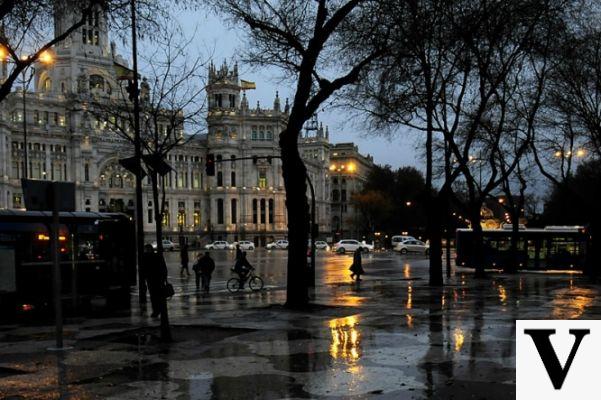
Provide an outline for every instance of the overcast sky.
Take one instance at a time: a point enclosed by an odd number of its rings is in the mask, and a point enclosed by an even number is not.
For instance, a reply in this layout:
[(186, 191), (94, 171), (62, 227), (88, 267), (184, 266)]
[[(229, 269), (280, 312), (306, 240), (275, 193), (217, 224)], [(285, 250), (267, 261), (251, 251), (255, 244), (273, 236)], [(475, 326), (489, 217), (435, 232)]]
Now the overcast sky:
[[(374, 156), (374, 161), (379, 164), (389, 164), (395, 167), (406, 165), (412, 165), (422, 169), (422, 153), (416, 149), (420, 140), (416, 134), (404, 132), (389, 140), (385, 138), (372, 135), (367, 136), (363, 134), (360, 121), (349, 120), (349, 115), (338, 109), (333, 111), (326, 110), (319, 114), (319, 120), (329, 126), (330, 140), (334, 143), (352, 141), (359, 145), (360, 152), (364, 154), (368, 153)], [(176, 15), (186, 36), (196, 36), (198, 49), (205, 52), (210, 51), (213, 55), (214, 63), (220, 65), (225, 60), (235, 60), (239, 49), (244, 46), (244, 32), (238, 28), (230, 29), (229, 25), (216, 16), (202, 11), (195, 12), (188, 11)], [(253, 108), (259, 100), (263, 108), (272, 107), (276, 90), (278, 90), (281, 98), (291, 97), (293, 82), (280, 82), (278, 71), (274, 69), (252, 69), (247, 66), (239, 65), (241, 78), (256, 82), (257, 90), (247, 92), (249, 103)]]

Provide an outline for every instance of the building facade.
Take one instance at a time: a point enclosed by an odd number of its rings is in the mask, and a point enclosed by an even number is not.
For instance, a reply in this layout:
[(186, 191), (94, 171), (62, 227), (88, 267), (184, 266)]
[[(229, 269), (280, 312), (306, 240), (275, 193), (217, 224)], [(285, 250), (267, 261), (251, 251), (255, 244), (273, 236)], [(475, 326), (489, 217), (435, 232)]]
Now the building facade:
[[(25, 208), (20, 179), (25, 178), (75, 182), (77, 210), (126, 212), (133, 215), (135, 180), (133, 174), (122, 168), (117, 160), (133, 155), (131, 142), (111, 131), (110, 124), (95, 116), (90, 107), (99, 102), (120, 100), (128, 72), (127, 62), (117, 54), (115, 45), (109, 42), (107, 23), (100, 12), (91, 16), (85, 25), (53, 49), (53, 62), (49, 66), (39, 62), (24, 75), (24, 82), (32, 72), (32, 86), (16, 87), (14, 92), (0, 104), (0, 208)], [(166, 176), (166, 211), (163, 221), (165, 237), (174, 238), (183, 235), (193, 242), (213, 240), (254, 240), (258, 245), (286, 236), (287, 226), (284, 186), (280, 158), (252, 160), (253, 156), (279, 156), (278, 134), (286, 125), (289, 105), (276, 94), (271, 107), (250, 106), (236, 66), (223, 65), (217, 68), (212, 64), (209, 69), (207, 93), (208, 105), (206, 134), (194, 137), (183, 146), (173, 149), (166, 160), (174, 170)], [(300, 137), (299, 146), (316, 192), (317, 213), (320, 232), (324, 235), (330, 232), (330, 145), (326, 131), (321, 127)], [(152, 194), (149, 180), (145, 179), (143, 189), (145, 231), (150, 241), (155, 228)], [(204, 162), (210, 152), (216, 157), (216, 175), (211, 177), (205, 175)], [(75, 17), (61, 14), (55, 21), (55, 29), (59, 32)], [(27, 133), (27, 151), (24, 138), (25, 129)]]
[(331, 224), (333, 240), (338, 240), (342, 238), (353, 238), (361, 240), (362, 236), (359, 212), (354, 205), (352, 199), (354, 194), (360, 192), (369, 178), (369, 174), (374, 165), (372, 156), (360, 154), (357, 146), (353, 143), (339, 143), (331, 146), (329, 171), (331, 178)]

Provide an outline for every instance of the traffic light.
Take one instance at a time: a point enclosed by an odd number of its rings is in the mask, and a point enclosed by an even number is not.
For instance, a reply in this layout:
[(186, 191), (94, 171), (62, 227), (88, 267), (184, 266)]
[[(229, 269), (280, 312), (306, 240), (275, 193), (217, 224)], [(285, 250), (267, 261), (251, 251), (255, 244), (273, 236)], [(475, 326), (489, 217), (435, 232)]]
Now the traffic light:
[(214, 154), (207, 154), (205, 166), (205, 169), (207, 176), (215, 176), (215, 158)]

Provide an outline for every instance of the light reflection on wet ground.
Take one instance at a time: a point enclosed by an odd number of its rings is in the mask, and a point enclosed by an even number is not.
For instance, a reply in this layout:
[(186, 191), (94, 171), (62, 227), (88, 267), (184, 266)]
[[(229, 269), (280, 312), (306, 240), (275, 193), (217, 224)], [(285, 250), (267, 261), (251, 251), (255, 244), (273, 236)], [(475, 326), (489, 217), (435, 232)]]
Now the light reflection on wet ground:
[(300, 398), (457, 399), (473, 398), (506, 399), (515, 397), (515, 319), (558, 318), (600, 318), (599, 285), (589, 284), (582, 276), (550, 274), (492, 275), (486, 280), (475, 280), (470, 271), (460, 271), (442, 288), (427, 287), (427, 262), (421, 257), (402, 257), (392, 254), (372, 254), (364, 258), (365, 278), (359, 285), (351, 282), (348, 270), (352, 257), (320, 254), (318, 260), (317, 286), (314, 295), (319, 306), (309, 311), (289, 311), (277, 305), (284, 302), (285, 252), (256, 251), (248, 256), (270, 288), (260, 293), (228, 294), (221, 285), (229, 278), (233, 256), (230, 252), (216, 253), (217, 271), (213, 280), (213, 293), (205, 297), (195, 291), (193, 279), (180, 276), (176, 253), (169, 255), (170, 278), (177, 288), (177, 296), (169, 304), (176, 342), (168, 346), (159, 345), (154, 338), (156, 322), (135, 306), (131, 313), (109, 318), (80, 319), (66, 327), (73, 350), (59, 356), (44, 350), (52, 344), (52, 326), (0, 325), (0, 397), (17, 395), (23, 398), (196, 399)]

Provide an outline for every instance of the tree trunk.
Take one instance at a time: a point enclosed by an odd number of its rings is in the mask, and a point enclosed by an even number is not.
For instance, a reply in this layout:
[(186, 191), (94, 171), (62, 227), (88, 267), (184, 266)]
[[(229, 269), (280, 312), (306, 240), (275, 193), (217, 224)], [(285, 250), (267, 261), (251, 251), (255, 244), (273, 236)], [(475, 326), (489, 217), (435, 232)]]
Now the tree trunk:
[[(163, 210), (162, 203), (159, 203), (159, 195), (158, 180), (159, 178), (156, 172), (150, 172), (150, 174), (152, 185), (152, 192), (154, 207), (155, 224), (157, 247), (157, 253), (163, 258), (162, 233), (163, 232), (162, 225)], [(160, 330), (161, 334), (161, 340), (164, 342), (168, 342), (172, 341), (169, 318), (168, 314), (167, 299), (161, 296)]]
[(307, 279), (309, 273), (306, 260), (308, 235), (309, 231), (309, 208), (307, 198), (306, 168), (298, 151), (297, 142), (302, 124), (295, 124), (289, 121), (288, 127), (280, 135), (280, 143), (282, 159), (282, 170), (286, 192), (286, 202), (288, 221), (288, 239), (289, 243), (288, 250), (287, 273), (287, 297), (286, 306), (292, 308), (303, 308), (309, 303)]
[(518, 269), (520, 256), (519, 258), (518, 240), (519, 242), (519, 217), (520, 211), (519, 205), (513, 205), (511, 210), (512, 226), (512, 231), (510, 241), (510, 250), (509, 265), (505, 266), (505, 272), (510, 273), (516, 273)]
[(430, 286), (442, 286), (443, 284), (442, 242), (442, 231), (443, 221), (440, 209), (440, 196), (432, 197), (432, 206), (428, 215), (428, 237), (430, 242), (429, 245), (429, 259), (430, 267), (429, 282)]
[(477, 278), (481, 278), (485, 277), (484, 253), (483, 230), (481, 224), (481, 213), (480, 215), (482, 204), (479, 202), (476, 203), (472, 203), (470, 207), (470, 219), (472, 227), (472, 261), (475, 267), (475, 275)]

